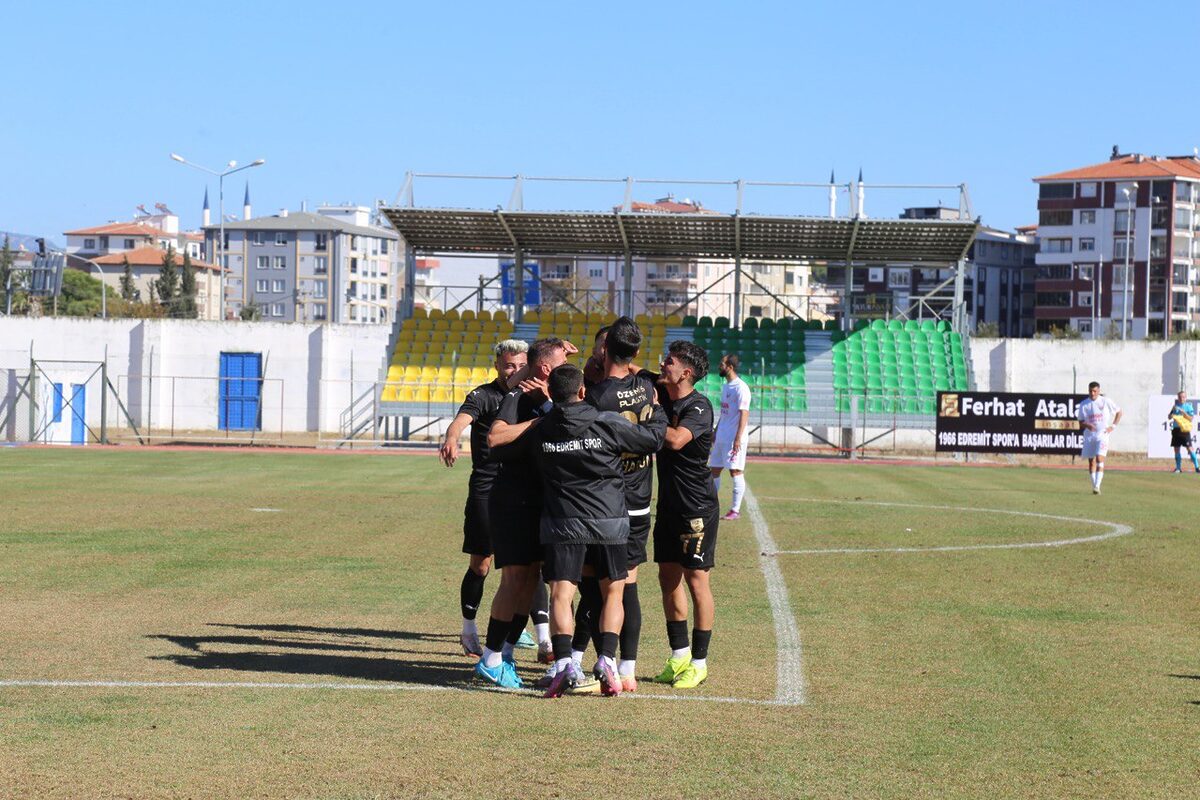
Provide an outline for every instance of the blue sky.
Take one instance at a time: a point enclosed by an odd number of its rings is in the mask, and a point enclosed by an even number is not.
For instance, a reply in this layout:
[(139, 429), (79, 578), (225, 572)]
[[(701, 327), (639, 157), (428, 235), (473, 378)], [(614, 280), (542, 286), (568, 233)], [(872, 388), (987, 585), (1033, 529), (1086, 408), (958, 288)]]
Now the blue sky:
[[(975, 212), (988, 224), (1006, 228), (1036, 220), (1033, 176), (1104, 160), (1112, 147), (1157, 154), (1189, 153), (1200, 144), (1200, 110), (1193, 93), (1199, 3), (1056, 3), (777, 3), (405, 4), (265, 3), (147, 4), (62, 2), (13, 4), (6, 12), (6, 120), (0, 127), (0, 229), (46, 234), (131, 216), (137, 203), (166, 202), (188, 228), (197, 225), (206, 176), (168, 160), (172, 150), (209, 166), (264, 157), (268, 164), (229, 179), (226, 211), (240, 211), (244, 175), (249, 177), (256, 215), (330, 202), (395, 199), (406, 170), (465, 173), (825, 181), (832, 167), (842, 182), (863, 169), (867, 183), (969, 183)], [(539, 184), (525, 190), (527, 208), (601, 208), (621, 202), (621, 186)], [(507, 202), (510, 185), (423, 181), (417, 185), (417, 202), (489, 207)], [(868, 194), (865, 210), (873, 216), (894, 216), (905, 204), (957, 203), (953, 191), (879, 192)], [(749, 210), (821, 213), (824, 192), (764, 192), (747, 197)], [(732, 191), (722, 187), (674, 187), (716, 209), (732, 206)], [(651, 199), (666, 187), (640, 187), (636, 199)]]

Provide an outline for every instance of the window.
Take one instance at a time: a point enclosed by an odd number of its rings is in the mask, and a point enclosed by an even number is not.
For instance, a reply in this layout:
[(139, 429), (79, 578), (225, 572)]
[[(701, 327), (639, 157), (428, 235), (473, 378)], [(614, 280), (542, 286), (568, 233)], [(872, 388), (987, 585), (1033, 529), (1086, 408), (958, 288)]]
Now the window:
[(1176, 236), (1173, 240), (1173, 255), (1176, 257), (1187, 258), (1190, 254), (1190, 242), (1187, 238)]
[(349, 319), (352, 321), (357, 321), (358, 315), (358, 306), (352, 305), (349, 311)]
[(273, 268), (278, 270), (282, 270), (286, 269), (286, 257), (282, 256), (273, 256), (272, 259)]
[(231, 231), (226, 231), (224, 236), (224, 240), (223, 249), (229, 249), (230, 245), (231, 237)]
[(1079, 239), (1078, 252), (1090, 252), (1095, 250), (1095, 239), (1092, 237), (1082, 237)]
[(1073, 199), (1075, 191), (1075, 184), (1069, 183), (1053, 183), (1041, 184), (1039, 187), (1039, 199)]
[(349, 270), (351, 274), (358, 274), (358, 259), (353, 257), (349, 258), (350, 266)]
[(388, 319), (388, 314), (387, 309), (381, 309), (379, 313), (380, 314), (379, 319), (381, 323), (386, 323)]
[(1128, 229), (1130, 217), (1130, 214), (1128, 210), (1116, 210), (1114, 217), (1114, 232), (1125, 233)]
[(257, 279), (255, 282), (255, 291), (259, 293), (265, 293), (269, 291), (269, 281), (265, 279)]
[(1096, 210), (1081, 210), (1079, 213), (1079, 224), (1086, 225), (1095, 224), (1096, 220)]
[(313, 270), (315, 274), (326, 274), (328, 270), (328, 258), (325, 256), (318, 256), (313, 258)]
[(1043, 210), (1039, 212), (1039, 225), (1044, 226), (1068, 226), (1072, 224), (1073, 215), (1073, 211), (1068, 210)]
[(96, 246), (96, 238), (85, 238), (83, 248), (88, 251), (95, 250)]
[(1055, 238), (1045, 240), (1045, 252), (1050, 253), (1068, 253), (1072, 252), (1072, 240), (1069, 238)]
[(1090, 264), (1080, 264), (1076, 266), (1078, 279), (1086, 281), (1092, 281), (1094, 273), (1094, 265)]
[(379, 300), (386, 300), (388, 292), (388, 287), (385, 285), (381, 285), (379, 293)]
[(1113, 259), (1125, 259), (1127, 252), (1127, 241), (1123, 238), (1116, 238), (1113, 243)]
[(135, 248), (135, 239), (126, 238), (124, 240), (123, 249), (131, 250)]
[(1165, 258), (1167, 254), (1166, 240), (1166, 236), (1154, 236), (1151, 239), (1150, 248), (1151, 258)]
[(389, 251), (389, 240), (382, 238), (380, 251), (382, 255), (388, 255)]
[(872, 283), (882, 283), (884, 280), (884, 272), (883, 268), (868, 268), (868, 281)]
[(283, 317), (284, 313), (284, 303), (274, 303), (270, 305), (271, 315), (273, 317)]
[(285, 290), (285, 281), (277, 279), (272, 281), (272, 293), (283, 293)]
[(275, 245), (280, 246), (287, 244), (287, 237), (286, 232), (279, 231), (275, 233)]
[(1155, 207), (1152, 211), (1152, 219), (1151, 224), (1152, 228), (1161, 229), (1167, 227), (1169, 216), (1169, 209), (1165, 207)]
[(348, 289), (348, 296), (353, 298), (357, 296), (357, 281), (350, 281)]
[(1129, 200), (1136, 205), (1137, 201), (1137, 188), (1134, 181), (1124, 181), (1116, 183), (1115, 197), (1118, 204), (1124, 204), (1127, 202), (1125, 194), (1125, 190), (1129, 190)]
[(597, 267), (589, 268), (589, 277), (593, 279), (603, 278), (603, 268)]
[(1077, 329), (1082, 333), (1092, 333), (1092, 321), (1089, 319), (1085, 319), (1077, 321)]
[(313, 284), (312, 296), (317, 299), (324, 299), (327, 295), (327, 284), (323, 281), (315, 281)]
[(325, 304), (314, 304), (312, 307), (312, 319), (319, 321), (324, 321), (327, 317), (327, 308)]
[(314, 251), (323, 252), (328, 249), (328, 234), (324, 232), (316, 232), (314, 242)]
[(1078, 184), (1078, 197), (1083, 198), (1095, 198), (1097, 195), (1097, 188), (1098, 184), (1095, 182), (1082, 182)]
[(1192, 228), (1192, 211), (1189, 209), (1175, 209), (1175, 228), (1185, 230)]
[(372, 255), (379, 255), (379, 246), (380, 240), (375, 238), (369, 238), (370, 246), (370, 250)]
[(359, 237), (356, 235), (351, 235), (351, 244), (350, 249), (353, 251), (357, 251), (360, 245), (359, 241)]
[(911, 274), (909, 270), (893, 269), (888, 272), (888, 284), (889, 288), (898, 289), (908, 289), (911, 284)]
[(1037, 276), (1040, 279), (1053, 280), (1071, 280), (1071, 265), (1062, 264), (1064, 265), (1045, 265), (1039, 266)]
[(1176, 184), (1175, 199), (1181, 202), (1192, 202), (1193, 196), (1193, 191), (1192, 184), (1179, 180)]
[(269, 269), (269, 256), (261, 255), (256, 257), (256, 269)]
[(263, 231), (254, 231), (251, 235), (251, 240), (252, 244), (257, 245), (262, 245), (264, 241)]
[(1077, 295), (1077, 305), (1086, 308), (1091, 308), (1093, 305), (1093, 294), (1090, 292), (1079, 292)]
[(764, 309), (763, 306), (755, 305), (751, 305), (749, 308), (749, 317), (760, 318), (763, 316)]
[(1036, 292), (1036, 305), (1044, 307), (1070, 307), (1070, 292), (1064, 291), (1060, 292)]

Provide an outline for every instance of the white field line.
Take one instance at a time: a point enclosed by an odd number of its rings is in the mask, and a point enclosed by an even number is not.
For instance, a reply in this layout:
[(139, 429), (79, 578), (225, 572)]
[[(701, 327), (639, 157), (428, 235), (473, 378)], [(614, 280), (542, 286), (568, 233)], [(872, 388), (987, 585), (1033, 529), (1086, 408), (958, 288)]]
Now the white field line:
[[(406, 683), (366, 684), (330, 682), (263, 682), (175, 681), (97, 680), (24, 680), (9, 679), (0, 681), (0, 688), (83, 688), (108, 689), (241, 689), (401, 692), (456, 692), (487, 691), (493, 693), (540, 697), (540, 692), (496, 689), (484, 686), (476, 687), (440, 686)], [(704, 702), (771, 706), (796, 704), (777, 700), (758, 700), (742, 698), (695, 695), (627, 693), (623, 696), (647, 700)]]
[(1016, 549), (1054, 548), (1072, 545), (1097, 542), (1120, 537), (1133, 533), (1133, 528), (1127, 525), (1108, 521), (1006, 509), (976, 508), (939, 505), (857, 500), (837, 500), (817, 498), (800, 498), (770, 497), (772, 501), (807, 503), (819, 503), (952, 511), (962, 513), (984, 513), (1001, 514), (1092, 525), (1109, 528), (1105, 533), (1088, 536), (1045, 541), (970, 545), (913, 547), (837, 548), (825, 548), (782, 550), (763, 548), (762, 552), (766, 555), (864, 554), (871, 553), (921, 553)]
[(278, 513), (282, 511), (282, 509), (275, 508), (258, 507), (248, 509), (252, 512), (267, 513)]
[(760, 555), (760, 566), (764, 575), (766, 590), (774, 622), (777, 651), (777, 687), (775, 703), (782, 705), (800, 705), (807, 701), (803, 674), (802, 647), (800, 635), (791, 606), (787, 588), (777, 560), (772, 556), (778, 551), (754, 493), (747, 486), (744, 498), (753, 527)]

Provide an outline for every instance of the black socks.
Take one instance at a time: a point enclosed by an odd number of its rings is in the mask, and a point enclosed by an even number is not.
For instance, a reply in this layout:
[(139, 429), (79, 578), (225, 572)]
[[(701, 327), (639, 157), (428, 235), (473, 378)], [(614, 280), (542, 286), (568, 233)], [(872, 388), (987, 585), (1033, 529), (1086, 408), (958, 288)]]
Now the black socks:
[(460, 588), (460, 599), (462, 618), (469, 620), (474, 620), (483, 596), (485, 577), (477, 574), (468, 568), (462, 580)]
[(638, 644), (642, 625), (642, 616), (637, 583), (631, 584), (627, 583), (624, 588), (623, 602), (624, 610), (624, 622), (620, 632), (620, 651), (622, 660), (636, 661)]

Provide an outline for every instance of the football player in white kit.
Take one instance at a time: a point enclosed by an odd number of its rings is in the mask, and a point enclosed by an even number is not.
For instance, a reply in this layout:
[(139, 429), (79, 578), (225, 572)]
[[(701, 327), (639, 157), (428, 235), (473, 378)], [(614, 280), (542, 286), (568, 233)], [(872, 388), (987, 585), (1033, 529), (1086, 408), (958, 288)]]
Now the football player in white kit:
[(741, 361), (736, 354), (726, 354), (719, 363), (719, 372), (726, 382), (722, 389), (720, 414), (712, 445), (709, 461), (714, 487), (719, 490), (722, 470), (729, 469), (733, 483), (732, 509), (723, 516), (722, 520), (735, 520), (739, 518), (741, 501), (745, 491), (744, 471), (748, 436), (747, 432), (751, 395), (749, 387), (736, 373)]
[(1121, 420), (1123, 412), (1114, 401), (1100, 394), (1100, 383), (1092, 381), (1088, 386), (1089, 396), (1077, 408), (1076, 415), (1084, 431), (1081, 455), (1087, 459), (1093, 494), (1100, 494), (1104, 473), (1104, 465), (1109, 443), (1109, 435)]

